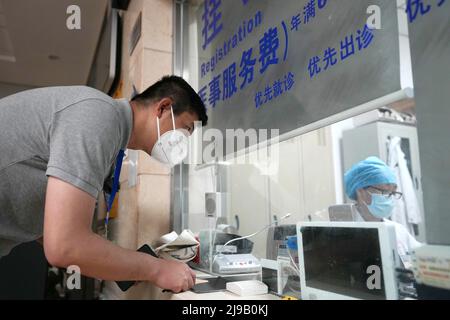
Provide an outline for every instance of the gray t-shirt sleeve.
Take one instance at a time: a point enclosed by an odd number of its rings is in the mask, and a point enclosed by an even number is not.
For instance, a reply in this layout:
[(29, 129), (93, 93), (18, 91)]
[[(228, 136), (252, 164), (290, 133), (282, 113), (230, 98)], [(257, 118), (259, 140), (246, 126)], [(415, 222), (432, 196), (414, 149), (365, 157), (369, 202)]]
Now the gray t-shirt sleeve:
[(55, 114), (50, 131), (50, 155), (46, 175), (58, 178), (83, 190), (95, 198), (102, 189), (104, 181), (109, 173), (111, 167), (120, 148), (120, 131), (118, 115), (113, 105), (99, 99), (88, 99), (67, 107)]

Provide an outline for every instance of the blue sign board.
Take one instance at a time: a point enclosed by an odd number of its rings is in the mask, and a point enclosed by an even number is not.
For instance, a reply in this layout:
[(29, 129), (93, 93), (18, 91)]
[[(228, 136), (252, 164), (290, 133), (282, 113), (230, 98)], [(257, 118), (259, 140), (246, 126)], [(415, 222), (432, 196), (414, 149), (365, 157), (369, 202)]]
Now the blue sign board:
[[(283, 133), (299, 128), (401, 89), (400, 85), (399, 40), (396, 2), (391, 0), (228, 0), (205, 0), (197, 11), (199, 60), (199, 93), (209, 110), (210, 126), (221, 130), (237, 128), (248, 129), (278, 129)], [(368, 24), (369, 15), (367, 8), (373, 5), (379, 6), (381, 14), (381, 29), (377, 30)]]

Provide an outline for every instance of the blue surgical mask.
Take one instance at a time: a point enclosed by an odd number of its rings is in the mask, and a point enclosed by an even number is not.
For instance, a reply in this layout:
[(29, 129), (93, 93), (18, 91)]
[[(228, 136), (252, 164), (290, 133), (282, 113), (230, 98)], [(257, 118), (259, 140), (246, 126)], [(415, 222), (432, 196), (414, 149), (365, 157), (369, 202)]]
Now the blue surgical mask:
[(392, 212), (394, 208), (394, 203), (393, 199), (381, 194), (371, 193), (372, 200), (371, 204), (367, 206), (371, 214), (376, 217), (382, 219), (389, 218), (392, 214)]

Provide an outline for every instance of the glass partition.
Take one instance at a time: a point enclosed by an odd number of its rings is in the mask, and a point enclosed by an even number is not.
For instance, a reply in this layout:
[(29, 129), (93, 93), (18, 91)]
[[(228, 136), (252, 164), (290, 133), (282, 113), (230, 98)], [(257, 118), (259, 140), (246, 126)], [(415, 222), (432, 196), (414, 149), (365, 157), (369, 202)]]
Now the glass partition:
[[(395, 98), (375, 97), (375, 102), (367, 101), (362, 108), (355, 108), (327, 119), (305, 129), (284, 133), (267, 143), (247, 147), (222, 158), (210, 150), (205, 151), (205, 144), (221, 149), (220, 139), (208, 135), (211, 128), (205, 128), (197, 138), (203, 141), (202, 156), (209, 155), (209, 160), (187, 165), (187, 194), (182, 196), (188, 204), (187, 212), (179, 213), (187, 216), (185, 227), (199, 234), (212, 231), (219, 235), (228, 234), (235, 238), (255, 234), (251, 239), (251, 254), (258, 258), (273, 260), (284, 258), (298, 261), (297, 252), (289, 250), (288, 237), (297, 234), (295, 227), (298, 222), (343, 221), (382, 221), (381, 215), (370, 215), (373, 208), (367, 200), (368, 195), (374, 199), (380, 195), (392, 201), (392, 214), (384, 217), (400, 226), (405, 233), (398, 237), (412, 237), (408, 241), (425, 242), (423, 195), (414, 98), (412, 94), (403, 94)], [(200, 84), (199, 29), (199, 10), (205, 4), (201, 1), (191, 1), (184, 5), (183, 36), (183, 76), (200, 92)], [(374, 182), (370, 185), (365, 184), (352, 199), (349, 195), (350, 184), (344, 177), (345, 173), (370, 157), (377, 157), (391, 172), (390, 183)], [(405, 1), (398, 1), (397, 9), (399, 29), (400, 77), (403, 89), (412, 89), (413, 83), (409, 50), (408, 25), (406, 21)], [(212, 256), (221, 252), (223, 243), (214, 242), (208, 253)], [(247, 253), (247, 249), (237, 244), (234, 253)], [(410, 267), (410, 261), (405, 257), (401, 257), (401, 263), (405, 268)], [(251, 141), (250, 133), (244, 129), (244, 141)], [(208, 237), (209, 245), (217, 238), (210, 233)]]

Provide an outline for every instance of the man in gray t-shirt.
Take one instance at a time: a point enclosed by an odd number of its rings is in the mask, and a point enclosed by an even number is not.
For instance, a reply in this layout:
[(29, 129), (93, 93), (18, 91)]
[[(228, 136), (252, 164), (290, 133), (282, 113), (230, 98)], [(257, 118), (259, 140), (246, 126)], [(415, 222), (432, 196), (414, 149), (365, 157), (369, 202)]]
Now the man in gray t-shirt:
[(130, 149), (141, 150), (154, 155), (164, 153), (164, 148), (158, 139), (158, 128), (161, 135), (167, 132), (177, 132), (183, 128), (192, 133), (195, 121), (207, 122), (206, 111), (202, 100), (183, 78), (172, 76), (163, 78), (130, 101), (124, 99), (116, 100), (95, 89), (82, 86), (42, 88), (26, 91), (0, 99), (0, 258), (8, 254), (13, 247), (24, 242), (42, 239), (46, 256), (51, 264), (62, 267), (76, 264), (84, 275), (107, 280), (129, 280), (150, 281), (160, 287), (177, 292), (187, 290), (195, 281), (195, 275), (185, 264), (153, 258), (149, 255), (118, 247), (92, 232), (91, 227), (96, 200), (105, 182), (114, 170), (116, 158), (120, 150)]

